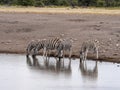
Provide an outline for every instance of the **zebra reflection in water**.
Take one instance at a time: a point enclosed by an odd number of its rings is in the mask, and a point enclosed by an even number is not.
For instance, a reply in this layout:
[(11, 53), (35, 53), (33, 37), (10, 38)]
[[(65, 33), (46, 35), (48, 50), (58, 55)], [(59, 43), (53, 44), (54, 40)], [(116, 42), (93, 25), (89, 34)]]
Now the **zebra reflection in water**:
[(26, 63), (30, 66), (39, 66), (39, 63), (37, 58), (36, 57), (32, 57), (33, 59), (32, 61), (30, 57), (27, 57), (26, 59)]
[[(44, 61), (43, 65), (40, 61), (39, 63), (39, 60), (35, 57), (31, 59), (30, 57), (27, 57), (27, 61), (26, 59), (28, 65), (31, 67), (35, 68), (33, 69), (43, 70), (49, 72), (59, 73), (63, 73), (67, 75), (71, 75), (71, 71), (72, 73), (71, 69), (71, 65), (69, 65), (70, 63), (67, 65), (68, 64), (64, 65), (61, 63), (64, 63), (58, 60), (55, 60), (56, 62), (57, 63), (53, 62), (54, 63), (47, 61), (49, 60), (44, 60)], [(33, 60), (32, 61), (32, 59), (33, 59)]]
[[(83, 76), (83, 78), (91, 79), (91, 80), (96, 80), (98, 76), (98, 65), (97, 64), (99, 62), (95, 61), (95, 65), (94, 66), (92, 64), (93, 68), (92, 69), (88, 68), (87, 62), (86, 61), (82, 61), (80, 64), (79, 67), (80, 68), (81, 74)], [(93, 64), (93, 63), (92, 63)]]

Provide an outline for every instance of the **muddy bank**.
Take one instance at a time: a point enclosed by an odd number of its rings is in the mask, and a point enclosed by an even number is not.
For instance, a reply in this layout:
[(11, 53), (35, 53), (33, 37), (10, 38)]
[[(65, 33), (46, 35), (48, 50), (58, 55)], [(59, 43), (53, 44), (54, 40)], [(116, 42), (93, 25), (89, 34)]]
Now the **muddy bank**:
[[(92, 40), (96, 39), (99, 40), (100, 44), (99, 45), (99, 60), (109, 61), (116, 62), (120, 62), (120, 16), (118, 15), (104, 15), (84, 14), (39, 14), (11, 13), (0, 13), (0, 53), (16, 53), (21, 54), (19, 53), (25, 54), (25, 52), (27, 45), (29, 42), (29, 41), (37, 39), (50, 38), (54, 37), (59, 36), (62, 34), (64, 34), (65, 35), (61, 38), (71, 38), (71, 36), (74, 40), (73, 45), (73, 57), (79, 57), (79, 51), (82, 43), (86, 40)], [(91, 56), (88, 57), (91, 59), (95, 59), (95, 57)]]

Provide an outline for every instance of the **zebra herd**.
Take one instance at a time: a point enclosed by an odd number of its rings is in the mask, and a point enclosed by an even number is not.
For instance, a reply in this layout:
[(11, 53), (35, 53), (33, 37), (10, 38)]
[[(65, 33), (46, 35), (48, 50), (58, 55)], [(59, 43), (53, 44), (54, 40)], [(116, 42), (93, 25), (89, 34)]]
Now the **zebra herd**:
[[(26, 56), (29, 57), (29, 55), (32, 55), (32, 57), (36, 57), (36, 55), (39, 54), (40, 49), (41, 50), (43, 50), (43, 59), (49, 60), (50, 56), (49, 56), (51, 51), (55, 51), (55, 57), (58, 57), (60, 61), (60, 58), (63, 58), (64, 61), (65, 53), (68, 52), (69, 52), (69, 56), (70, 62), (71, 63), (72, 48), (73, 44), (73, 40), (71, 39), (64, 39), (57, 37), (53, 37), (55, 38), (49, 39), (33, 40), (29, 43), (27, 47), (26, 52), (27, 53)], [(82, 60), (86, 60), (87, 59), (87, 55), (89, 51), (93, 51), (91, 52), (96, 53), (96, 57), (98, 60), (98, 47), (96, 43), (98, 43), (98, 41), (96, 40), (92, 41), (87, 41), (83, 42), (83, 43), (79, 52), (80, 58), (80, 63)]]

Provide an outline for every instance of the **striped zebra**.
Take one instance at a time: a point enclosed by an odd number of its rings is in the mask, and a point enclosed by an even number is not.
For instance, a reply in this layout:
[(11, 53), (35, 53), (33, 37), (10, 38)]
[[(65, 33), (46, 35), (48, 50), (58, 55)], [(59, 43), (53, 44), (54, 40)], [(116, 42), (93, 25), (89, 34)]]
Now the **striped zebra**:
[(69, 54), (70, 63), (71, 63), (71, 59), (72, 49), (72, 39), (64, 39), (64, 41), (63, 39), (59, 45), (58, 54), (59, 58), (60, 57), (62, 56), (64, 61), (65, 53), (68, 52)]
[(96, 53), (96, 57), (98, 60), (98, 45), (96, 44), (100, 41), (95, 40), (93, 41), (89, 41), (83, 42), (82, 47), (81, 45), (80, 56), (80, 63), (82, 60), (86, 60), (87, 58), (88, 51), (89, 52), (91, 52)]
[(34, 50), (35, 48), (38, 44), (39, 40), (32, 40), (28, 45), (26, 49), (26, 55), (28, 58), (30, 54), (33, 55), (34, 54)]
[(42, 48), (44, 50), (46, 42), (46, 39), (42, 39), (40, 40), (39, 41), (37, 45), (36, 45), (33, 51), (35, 52), (33, 53), (35, 57)]
[(40, 49), (43, 49), (43, 59), (45, 56), (47, 60), (48, 55), (50, 55), (50, 51), (54, 50), (58, 52), (59, 50), (59, 46), (62, 40), (62, 39), (58, 37), (54, 37), (56, 38), (47, 39), (40, 42), (39, 43), (36, 47), (34, 51), (36, 52), (33, 54), (37, 54)]
[[(60, 47), (59, 49), (60, 42), (61, 44), (62, 39), (58, 37), (54, 37), (56, 38), (48, 39), (45, 45), (44, 54), (44, 56), (48, 57), (46, 56), (49, 55), (50, 55), (50, 51), (55, 50), (57, 53), (59, 51)], [(54, 56), (58, 56), (58, 53), (57, 54)]]

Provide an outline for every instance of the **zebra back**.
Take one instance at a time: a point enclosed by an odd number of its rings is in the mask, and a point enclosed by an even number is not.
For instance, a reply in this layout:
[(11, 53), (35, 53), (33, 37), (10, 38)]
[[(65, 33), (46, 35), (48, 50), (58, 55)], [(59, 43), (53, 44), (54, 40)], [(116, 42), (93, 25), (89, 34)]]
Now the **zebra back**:
[(53, 50), (57, 48), (61, 42), (63, 40), (61, 38), (55, 37), (56, 38), (49, 39), (47, 40), (45, 46), (47, 50)]
[(86, 50), (91, 51), (97, 52), (96, 51), (96, 50), (98, 47), (95, 41), (85, 41), (87, 42), (83, 42), (81, 49), (82, 52), (86, 52)]

